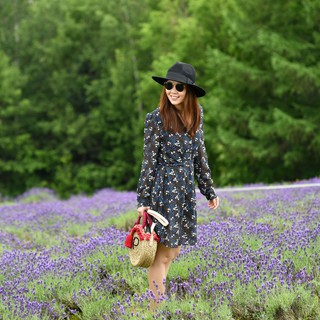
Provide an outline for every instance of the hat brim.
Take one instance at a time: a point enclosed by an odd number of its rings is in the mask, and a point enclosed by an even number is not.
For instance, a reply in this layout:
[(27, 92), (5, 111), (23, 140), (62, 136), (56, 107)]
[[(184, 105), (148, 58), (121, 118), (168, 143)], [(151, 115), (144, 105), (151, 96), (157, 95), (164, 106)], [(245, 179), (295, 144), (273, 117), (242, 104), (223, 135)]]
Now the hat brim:
[(152, 79), (161, 85), (164, 85), (165, 82), (169, 80), (175, 81), (191, 86), (194, 90), (195, 93), (197, 97), (203, 97), (206, 93), (206, 91), (202, 88), (194, 84), (187, 83), (184, 79), (177, 74), (178, 75), (169, 78), (165, 78), (156, 76), (152, 76)]

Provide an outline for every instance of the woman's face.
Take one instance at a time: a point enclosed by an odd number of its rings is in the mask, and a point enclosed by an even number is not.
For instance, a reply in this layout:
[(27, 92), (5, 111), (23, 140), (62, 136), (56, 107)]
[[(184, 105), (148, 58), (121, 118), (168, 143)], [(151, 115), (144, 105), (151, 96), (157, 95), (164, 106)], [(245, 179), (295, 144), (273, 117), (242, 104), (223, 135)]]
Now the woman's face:
[[(168, 98), (172, 105), (174, 105), (178, 110), (182, 110), (183, 106), (183, 103), (187, 92), (186, 85), (184, 85), (178, 82), (170, 80), (168, 80), (165, 85), (166, 94)], [(176, 85), (178, 85), (178, 91), (177, 89)], [(182, 88), (183, 86), (183, 90), (181, 91), (180, 91)], [(167, 89), (167, 88), (171, 88), (172, 89)]]

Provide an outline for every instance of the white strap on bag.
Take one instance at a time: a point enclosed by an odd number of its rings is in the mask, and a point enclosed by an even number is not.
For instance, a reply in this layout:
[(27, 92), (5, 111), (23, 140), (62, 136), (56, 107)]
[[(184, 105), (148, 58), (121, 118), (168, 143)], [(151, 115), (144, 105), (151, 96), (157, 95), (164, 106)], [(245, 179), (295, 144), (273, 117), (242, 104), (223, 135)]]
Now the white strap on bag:
[(152, 248), (153, 245), (154, 239), (154, 230), (156, 225), (157, 224), (153, 222), (150, 229), (151, 236), (149, 244)]
[(167, 226), (169, 223), (167, 219), (157, 212), (153, 210), (149, 209), (148, 208), (147, 213), (150, 215), (156, 218), (163, 226)]

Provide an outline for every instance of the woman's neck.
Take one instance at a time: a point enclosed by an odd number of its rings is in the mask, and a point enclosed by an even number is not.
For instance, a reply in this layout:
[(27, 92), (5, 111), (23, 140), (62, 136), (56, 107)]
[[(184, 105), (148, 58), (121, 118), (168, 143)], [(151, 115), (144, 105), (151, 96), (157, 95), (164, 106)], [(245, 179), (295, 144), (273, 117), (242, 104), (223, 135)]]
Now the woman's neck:
[(180, 105), (173, 105), (173, 106), (178, 112), (182, 112), (183, 110), (183, 106), (184, 108), (183, 104), (178, 104)]

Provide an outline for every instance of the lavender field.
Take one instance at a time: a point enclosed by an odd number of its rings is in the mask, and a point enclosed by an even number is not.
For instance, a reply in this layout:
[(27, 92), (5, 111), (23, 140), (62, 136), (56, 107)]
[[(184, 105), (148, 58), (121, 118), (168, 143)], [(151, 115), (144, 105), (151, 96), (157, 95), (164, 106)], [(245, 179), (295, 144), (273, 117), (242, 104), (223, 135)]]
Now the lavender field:
[[(149, 312), (146, 270), (130, 267), (127, 250), (123, 245), (128, 229), (136, 221), (135, 192), (118, 192), (107, 189), (98, 191), (92, 196), (74, 196), (67, 200), (59, 200), (50, 189), (34, 189), (14, 199), (0, 199), (0, 320), (29, 319), (85, 319), (89, 320), (108, 319), (285, 319), (320, 319), (320, 186), (313, 187), (269, 190), (245, 190), (241, 191), (219, 190), (221, 204), (218, 210), (210, 212), (202, 195), (198, 195), (198, 244), (194, 247), (183, 247), (180, 255), (170, 270), (167, 283), (168, 295), (156, 312)], [(310, 183), (319, 184), (320, 179), (305, 180), (294, 184)]]

